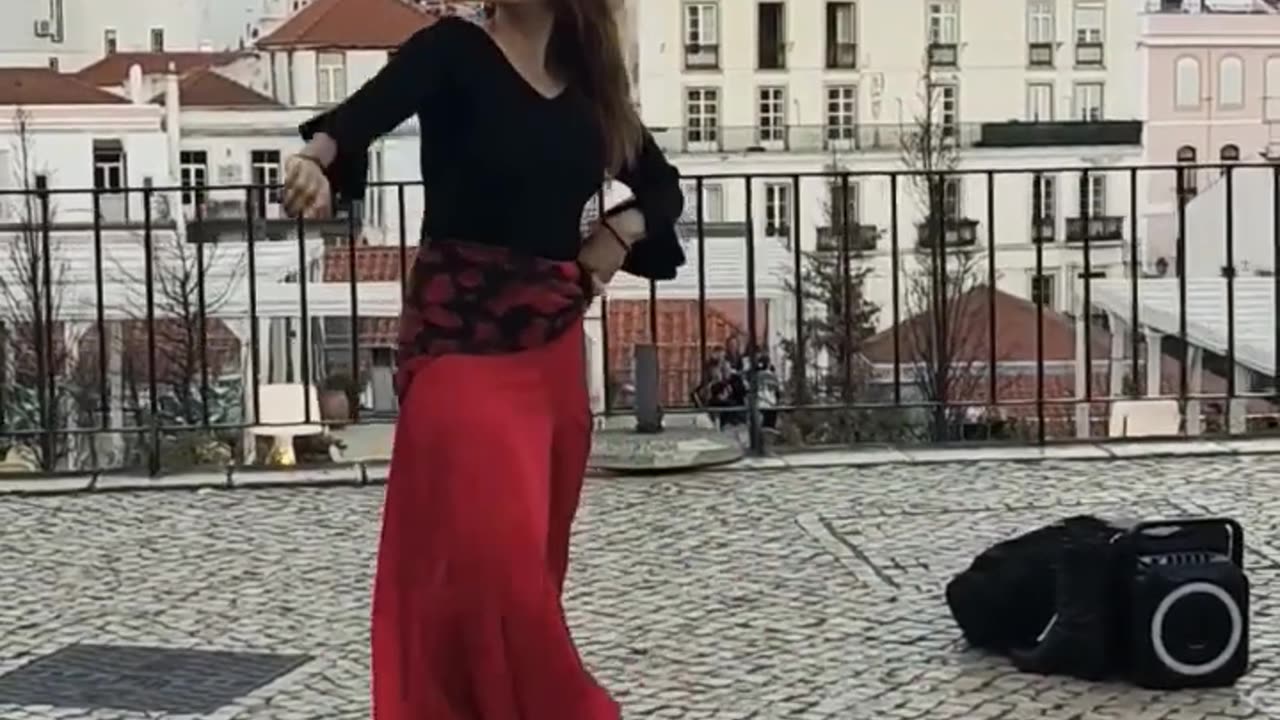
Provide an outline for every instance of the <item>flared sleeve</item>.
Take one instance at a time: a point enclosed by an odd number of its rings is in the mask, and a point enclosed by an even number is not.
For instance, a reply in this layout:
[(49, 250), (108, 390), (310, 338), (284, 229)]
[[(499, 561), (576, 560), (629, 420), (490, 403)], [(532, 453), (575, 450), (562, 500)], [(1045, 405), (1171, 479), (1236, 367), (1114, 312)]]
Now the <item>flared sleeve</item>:
[(610, 214), (634, 207), (642, 213), (645, 223), (645, 237), (634, 244), (622, 269), (631, 274), (648, 279), (661, 280), (674, 279), (678, 268), (686, 262), (685, 253), (675, 228), (683, 212), (684, 202), (679, 171), (669, 163), (651, 134), (646, 129), (641, 149), (633, 162), (618, 173), (617, 179), (628, 186), (634, 195), (634, 201), (614, 210)]

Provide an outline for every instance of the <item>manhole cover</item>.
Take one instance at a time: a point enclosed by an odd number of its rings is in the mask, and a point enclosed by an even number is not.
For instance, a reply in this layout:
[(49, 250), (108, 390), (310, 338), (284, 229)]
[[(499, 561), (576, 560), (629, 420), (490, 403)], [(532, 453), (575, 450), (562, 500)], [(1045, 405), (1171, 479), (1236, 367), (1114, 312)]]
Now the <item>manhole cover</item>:
[(0, 704), (47, 706), (90, 709), (110, 709), (140, 712), (202, 715), (211, 713), (286, 674), (310, 660), (308, 656), (170, 649), (146, 647), (75, 644), (56, 651), (0, 677)]

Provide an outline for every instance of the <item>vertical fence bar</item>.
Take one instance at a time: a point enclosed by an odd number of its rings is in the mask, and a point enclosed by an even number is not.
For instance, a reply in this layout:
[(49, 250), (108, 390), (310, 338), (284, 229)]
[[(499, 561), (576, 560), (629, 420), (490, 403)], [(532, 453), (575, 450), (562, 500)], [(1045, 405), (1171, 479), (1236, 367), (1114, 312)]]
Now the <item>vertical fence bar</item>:
[(1277, 270), (1272, 274), (1273, 282), (1272, 288), (1273, 298), (1273, 325), (1272, 394), (1275, 401), (1280, 403), (1280, 165), (1272, 165), (1272, 218), (1273, 226), (1272, 233), (1273, 267)]
[(400, 290), (402, 299), (407, 293), (409, 270), (407, 244), (406, 211), (405, 207), (406, 197), (406, 188), (404, 182), (397, 182), (398, 230), (399, 253), (400, 259), (399, 272)]
[(850, 180), (848, 173), (841, 173), (840, 178), (841, 193), (838, 214), (840, 224), (839, 253), (841, 289), (840, 297), (841, 309), (839, 316), (842, 325), (840, 329), (841, 361), (841, 380), (840, 384), (843, 402), (847, 405), (853, 401), (850, 379), (852, 375), (852, 357), (853, 351), (851, 340), (852, 325), (850, 316), (851, 294), (849, 231), (850, 219), (848, 215)]
[[(111, 429), (111, 405), (108, 361), (107, 330), (105, 314), (105, 277), (100, 193), (96, 188), (91, 192), (93, 219), (93, 237), (95, 268), (95, 323), (98, 336), (98, 391), (99, 429), (104, 430)], [(95, 467), (97, 471), (103, 468)]]
[[(1035, 296), (1036, 312), (1036, 368), (1035, 395), (1037, 419), (1037, 442), (1043, 446), (1047, 440), (1045, 411), (1044, 324), (1044, 292), (1039, 292)], [(1033, 217), (1039, 219), (1044, 217), (1043, 196), (1043, 187), (1044, 179), (1042, 174), (1037, 173), (1033, 179)], [(1044, 272), (1043, 242), (1034, 242), (1035, 278), (1043, 278)]]
[(1077, 321), (1083, 323), (1084, 347), (1084, 370), (1083, 377), (1086, 408), (1086, 435), (1091, 430), (1089, 426), (1092, 413), (1093, 383), (1092, 351), (1092, 325), (1091, 321), (1092, 303), (1091, 285), (1092, 279), (1091, 254), (1092, 224), (1092, 204), (1093, 196), (1092, 177), (1089, 170), (1085, 168), (1081, 175), (1081, 187), (1085, 192), (1079, 194), (1080, 216), (1083, 233), (1082, 242), (1083, 265), (1082, 278), (1083, 287), (1082, 310)]
[[(202, 423), (207, 431), (211, 424), (210, 399), (210, 377), (208, 357), (208, 322), (207, 289), (204, 236), (195, 237), (197, 285), (198, 325), (197, 347), (200, 358), (200, 387)], [(198, 194), (193, 194), (195, 226), (201, 228), (203, 234), (204, 222), (204, 211), (202, 199)], [(192, 188), (189, 192), (198, 193), (198, 189)]]
[[(358, 266), (356, 254), (359, 250), (357, 236), (359, 226), (358, 221), (363, 205), (362, 200), (352, 200), (348, 208), (347, 223), (348, 251), (349, 300), (351, 305), (350, 328), (351, 356), (351, 378), (357, 387), (362, 387), (367, 379), (362, 377), (362, 370), (360, 364), (360, 321), (358, 285)], [(353, 422), (360, 422), (360, 403), (358, 399), (350, 405), (349, 411)]]
[(648, 280), (648, 319), (648, 330), (649, 342), (655, 346), (655, 352), (658, 344), (658, 323), (657, 290), (656, 280)]
[(807, 340), (805, 328), (805, 301), (803, 265), (804, 261), (800, 239), (800, 231), (802, 219), (801, 202), (801, 180), (799, 175), (793, 175), (792, 180), (792, 237), (791, 248), (793, 260), (793, 288), (795, 307), (795, 317), (796, 335), (793, 373), (795, 405), (807, 405)]
[[(1188, 329), (1187, 306), (1186, 249), (1186, 222), (1187, 186), (1183, 172), (1180, 168), (1177, 172), (1177, 211), (1176, 256), (1175, 266), (1177, 274), (1179, 319), (1180, 360), (1179, 365), (1179, 393), (1181, 410), (1185, 418), (1189, 390), (1189, 371), (1188, 367), (1190, 355), (1187, 339)], [(1184, 434), (1187, 433), (1189, 423), (1184, 420)]]
[[(160, 439), (157, 364), (157, 341), (155, 329), (156, 315), (156, 305), (154, 267), (154, 232), (152, 220), (152, 186), (145, 186), (143, 190), (143, 223), (145, 292), (147, 327), (148, 379), (151, 449), (150, 454), (150, 474), (157, 475), (160, 470)], [(126, 204), (129, 197), (126, 193)]]
[(891, 309), (893, 356), (893, 395), (895, 408), (902, 405), (900, 316), (901, 312), (900, 261), (899, 249), (900, 245), (899, 222), (899, 174), (895, 171), (889, 174), (890, 234)]
[(312, 383), (310, 357), (311, 352), (310, 339), (310, 327), (308, 287), (309, 282), (306, 252), (306, 217), (300, 212), (296, 221), (298, 271), (299, 321), (299, 366), (300, 382), (303, 388), (304, 410), (304, 423), (309, 424), (313, 422), (311, 409)]
[(1131, 390), (1131, 397), (1139, 397), (1140, 379), (1141, 370), (1140, 365), (1141, 346), (1140, 341), (1140, 323), (1139, 278), (1141, 273), (1139, 251), (1138, 198), (1138, 169), (1132, 166), (1129, 171), (1130, 271), (1131, 290), (1130, 299), (1130, 314)]
[(1235, 280), (1236, 274), (1234, 248), (1234, 174), (1232, 165), (1227, 165), (1224, 169), (1226, 215), (1225, 220), (1225, 255), (1226, 297), (1227, 347), (1228, 370), (1226, 379), (1228, 400), (1226, 406), (1228, 425), (1228, 434), (1230, 434), (1230, 424), (1235, 420), (1232, 416), (1233, 402), (1237, 393), (1236, 378), (1236, 342), (1235, 323), (1236, 315), (1235, 292)]
[[(699, 372), (701, 377), (707, 362), (708, 340), (706, 297), (706, 268), (704, 202), (704, 178), (700, 176), (695, 181), (696, 230), (698, 317), (699, 347)], [(702, 377), (700, 381), (705, 381), (709, 378)]]
[(756, 358), (758, 352), (756, 336), (757, 323), (756, 310), (757, 293), (756, 282), (756, 263), (754, 242), (755, 226), (753, 211), (753, 176), (747, 175), (744, 179), (746, 215), (746, 239), (747, 311), (748, 339), (746, 345), (748, 388), (748, 432), (750, 449), (757, 454), (763, 453), (763, 437), (760, 428), (758, 374)]
[(251, 395), (253, 410), (253, 424), (257, 424), (260, 418), (260, 407), (261, 403), (260, 390), (261, 365), (260, 360), (260, 332), (257, 314), (256, 214), (257, 210), (257, 194), (252, 186), (246, 189), (246, 202), (245, 207), (246, 217), (247, 283), (249, 308), (250, 368)]
[(995, 173), (987, 170), (986, 177), (987, 190), (986, 205), (986, 217), (988, 249), (988, 339), (988, 386), (989, 405), (994, 408), (998, 403), (997, 370), (997, 329), (996, 289), (997, 281), (996, 258), (995, 209)]
[(54, 322), (52, 288), (53, 280), (51, 254), (51, 237), (52, 209), (48, 189), (41, 189), (39, 197), (41, 212), (41, 224), (39, 258), (39, 265), (35, 266), (35, 256), (33, 260), (34, 277), (41, 280), (37, 283), (40, 300), (36, 307), (38, 318), (37, 323), (43, 327), (42, 337), (36, 342), (37, 370), (40, 375), (40, 409), (42, 430), (42, 467), (47, 472), (51, 472), (57, 467), (56, 444), (54, 423), (56, 399), (56, 373), (53, 348)]
[(602, 358), (604, 414), (608, 416), (612, 413), (614, 396), (613, 379), (611, 374), (609, 316), (608, 300), (606, 295), (602, 294), (597, 297), (600, 306), (601, 328), (601, 344)]

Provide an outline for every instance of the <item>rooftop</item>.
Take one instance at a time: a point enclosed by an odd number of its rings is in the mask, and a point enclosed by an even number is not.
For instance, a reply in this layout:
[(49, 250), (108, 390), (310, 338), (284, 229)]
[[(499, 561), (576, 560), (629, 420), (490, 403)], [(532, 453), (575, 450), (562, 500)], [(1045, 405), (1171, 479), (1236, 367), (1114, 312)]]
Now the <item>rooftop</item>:
[(167, 73), (171, 64), (180, 75), (197, 70), (226, 65), (252, 55), (245, 52), (124, 52), (111, 54), (84, 68), (75, 75), (81, 80), (99, 87), (119, 84), (126, 81), (131, 68), (137, 64), (145, 76)]
[[(182, 75), (179, 81), (179, 96), (181, 105), (185, 107), (265, 107), (278, 108), (283, 106), (272, 98), (245, 86), (219, 73), (211, 68), (199, 68)], [(160, 93), (151, 102), (164, 102), (164, 94)]]
[(127, 104), (126, 99), (100, 89), (74, 75), (64, 74), (45, 68), (0, 68), (0, 106)]
[[(819, 468), (819, 464), (859, 461), (830, 455), (746, 464), (718, 472), (648, 479), (590, 479), (578, 525), (567, 603), (569, 620), (588, 664), (633, 717), (873, 719), (892, 718), (1142, 718), (1149, 720), (1274, 717), (1280, 709), (1280, 628), (1257, 621), (1251, 629), (1252, 671), (1236, 688), (1198, 692), (1156, 692), (1015, 673), (1007, 664), (966, 650), (941, 598), (942, 585), (987, 545), (1022, 530), (1078, 512), (1132, 515), (1229, 514), (1246, 526), (1254, 618), (1269, 618), (1280, 603), (1280, 547), (1274, 545), (1280, 521), (1280, 456), (1239, 454), (1125, 458), (1141, 446), (1112, 446), (1107, 451), (1079, 447), (1038, 463), (991, 451), (923, 451), (911, 462)], [(383, 493), (374, 486), (296, 487), (253, 490), (91, 493), (75, 496), (0, 496), (0, 676), (72, 643), (284, 654), (295, 658), (281, 678), (263, 677), (213, 717), (255, 720), (284, 716), (352, 720), (368, 716), (368, 590)], [(190, 715), (0, 704), (4, 718), (175, 719)], [(166, 681), (133, 694), (143, 704), (179, 694), (201, 678), (167, 674)], [(1177, 453), (1207, 448), (1185, 443), (1162, 446)], [(205, 672), (242, 672), (243, 665), (205, 667)], [(866, 462), (886, 463), (891, 453), (864, 455)], [(25, 687), (27, 697), (47, 685)]]
[(431, 16), (423, 10), (401, 0), (315, 0), (256, 43), (258, 47), (266, 49), (329, 48), (356, 49), (390, 49), (398, 47), (414, 33), (431, 22)]

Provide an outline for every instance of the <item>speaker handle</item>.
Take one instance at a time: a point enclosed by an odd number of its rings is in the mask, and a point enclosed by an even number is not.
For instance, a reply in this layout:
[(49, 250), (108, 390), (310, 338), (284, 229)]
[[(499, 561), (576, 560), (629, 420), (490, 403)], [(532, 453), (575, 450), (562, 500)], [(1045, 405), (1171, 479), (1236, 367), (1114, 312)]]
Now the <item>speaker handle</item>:
[(1230, 557), (1232, 562), (1243, 570), (1244, 564), (1244, 533), (1242, 525), (1237, 521), (1231, 518), (1189, 518), (1183, 520), (1171, 519), (1142, 522), (1133, 527), (1130, 533), (1135, 536), (1151, 530), (1167, 528), (1177, 528), (1203, 526), (1226, 526), (1230, 532)]

